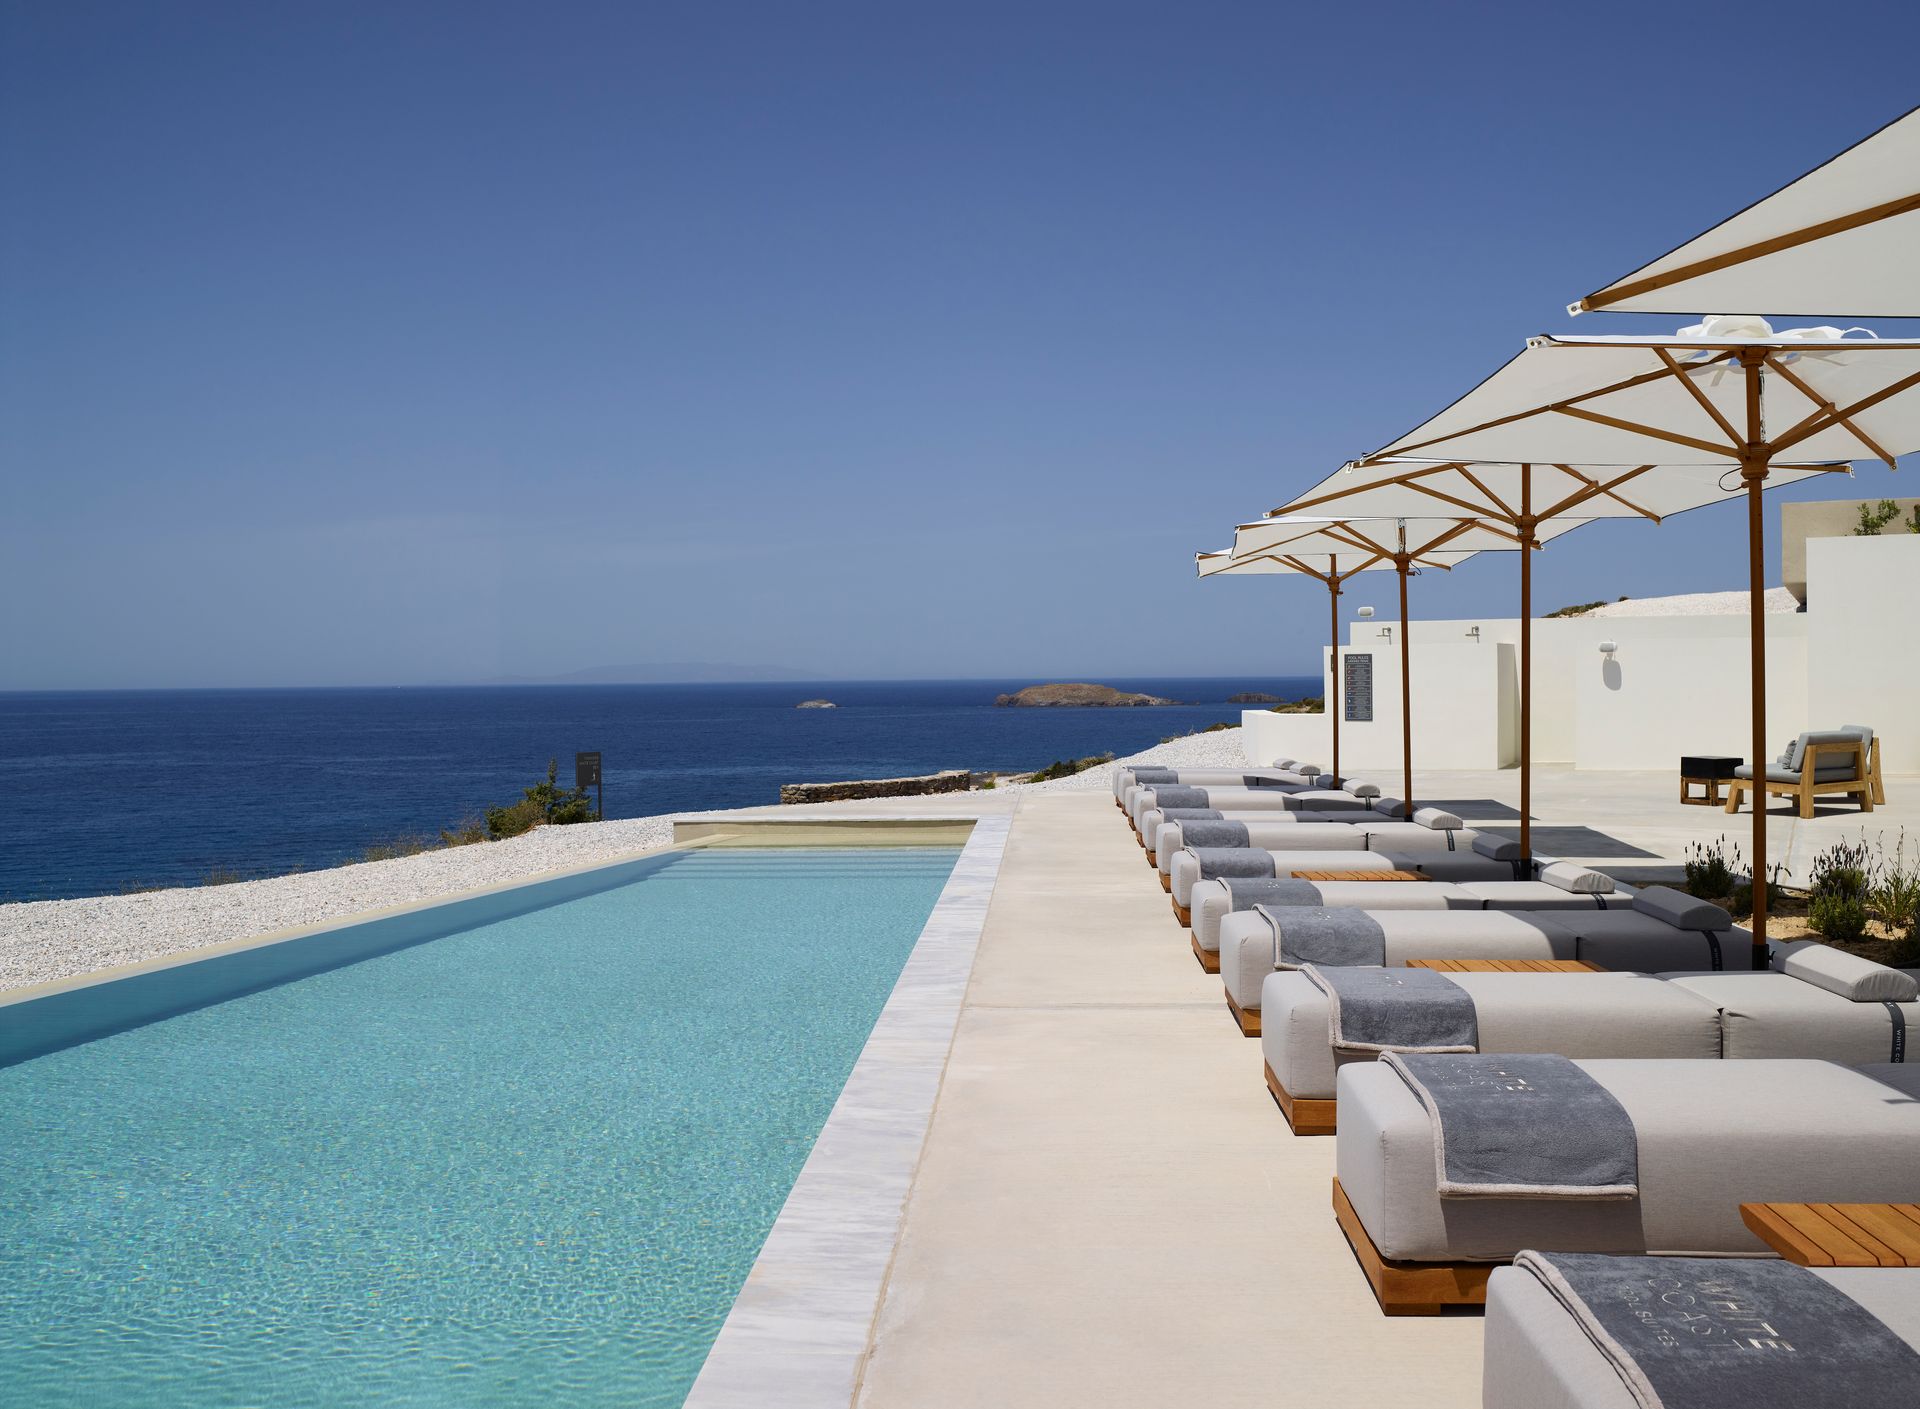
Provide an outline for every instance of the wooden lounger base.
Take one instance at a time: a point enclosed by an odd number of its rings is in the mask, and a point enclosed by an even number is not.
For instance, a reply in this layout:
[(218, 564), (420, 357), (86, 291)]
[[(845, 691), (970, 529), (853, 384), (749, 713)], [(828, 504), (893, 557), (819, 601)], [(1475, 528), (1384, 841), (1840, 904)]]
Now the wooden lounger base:
[(1244, 1037), (1257, 1037), (1261, 1035), (1261, 1013), (1256, 1010), (1249, 1011), (1241, 1007), (1229, 992), (1225, 997), (1229, 1008)]
[(1157, 858), (1154, 850), (1148, 849), (1145, 853), (1147, 864), (1157, 868)]
[(1336, 1116), (1337, 1102), (1331, 1099), (1297, 1098), (1291, 1095), (1273, 1072), (1270, 1065), (1262, 1063), (1267, 1086), (1295, 1135), (1304, 1136), (1332, 1135), (1337, 1133)]
[(1182, 927), (1191, 928), (1192, 921), (1190, 908), (1181, 906), (1175, 899), (1172, 904), (1177, 919)]
[(1191, 939), (1191, 948), (1204, 972), (1211, 974), (1218, 974), (1220, 970), (1220, 960), (1217, 952), (1203, 949), (1196, 936)]
[(1333, 1182), (1333, 1202), (1336, 1218), (1372, 1288), (1383, 1313), (1390, 1316), (1415, 1315), (1438, 1315), (1448, 1306), (1485, 1306), (1487, 1282), (1496, 1264), (1400, 1262), (1384, 1258), (1367, 1233), (1336, 1178)]
[(1161, 885), (1165, 893), (1171, 894), (1171, 880), (1169, 874), (1156, 870), (1156, 874)]

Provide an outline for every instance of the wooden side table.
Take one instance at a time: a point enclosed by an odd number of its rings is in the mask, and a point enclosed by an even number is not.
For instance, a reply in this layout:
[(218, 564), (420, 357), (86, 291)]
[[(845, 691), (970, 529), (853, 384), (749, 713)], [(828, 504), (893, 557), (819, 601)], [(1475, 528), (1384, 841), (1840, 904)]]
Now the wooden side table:
[(1808, 1267), (1920, 1267), (1920, 1203), (1744, 1203), (1739, 1206), (1743, 1223), (1786, 1260)]
[[(1720, 785), (1735, 778), (1734, 770), (1744, 761), (1738, 757), (1724, 756), (1683, 756), (1680, 761), (1680, 803), (1687, 805), (1702, 805), (1717, 806), (1721, 804)], [(1701, 797), (1690, 796), (1690, 788), (1700, 786), (1704, 791)]]
[(1607, 970), (1589, 961), (1542, 959), (1412, 959), (1406, 961), (1405, 966), (1447, 972), (1541, 972), (1564, 973), (1601, 973)]
[(1419, 882), (1431, 881), (1431, 877), (1420, 872), (1405, 870), (1346, 871), (1334, 869), (1297, 869), (1290, 872), (1292, 878), (1313, 881)]

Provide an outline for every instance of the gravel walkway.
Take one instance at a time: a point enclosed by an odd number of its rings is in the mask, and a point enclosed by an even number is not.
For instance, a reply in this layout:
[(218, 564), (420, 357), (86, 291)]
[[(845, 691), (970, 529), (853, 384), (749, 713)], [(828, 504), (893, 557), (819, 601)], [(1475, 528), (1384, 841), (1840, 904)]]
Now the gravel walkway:
[[(219, 886), (180, 888), (130, 895), (0, 905), (0, 991), (64, 978), (227, 941), (437, 898), (557, 870), (613, 860), (671, 843), (673, 817), (724, 815), (720, 813), (682, 813), (542, 829), (510, 840), (428, 852), (415, 856)], [(1201, 766), (1241, 766), (1238, 729), (1182, 738), (1121, 760)], [(1004, 787), (996, 793), (1110, 788), (1111, 765), (1052, 782)], [(841, 813), (858, 804), (835, 804)]]

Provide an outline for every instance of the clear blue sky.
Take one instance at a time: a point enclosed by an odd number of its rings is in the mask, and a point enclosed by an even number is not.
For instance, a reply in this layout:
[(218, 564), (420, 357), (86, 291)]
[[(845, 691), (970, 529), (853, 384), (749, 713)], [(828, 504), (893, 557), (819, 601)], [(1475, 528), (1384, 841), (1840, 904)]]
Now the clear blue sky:
[[(452, 681), (660, 660), (793, 667), (831, 677), (1293, 672), (1314, 660), (1325, 600), (1311, 583), (1192, 581), (1189, 554), (1440, 407), (1538, 332), (1567, 328), (1563, 303), (1693, 234), (1919, 102), (1920, 6), (1864, 0), (1822, 14), (1802, 4), (909, 4), (41, 3), (0, 6), (0, 688)], [(1743, 584), (1740, 513), (1716, 508), (1655, 529), (1593, 527), (1541, 555), (1540, 604)], [(1425, 614), (1510, 612), (1514, 561), (1503, 554), (1415, 585)], [(1901, 480), (1871, 469), (1857, 493), (1898, 493)], [(1581, 331), (1674, 321), (1584, 318)]]

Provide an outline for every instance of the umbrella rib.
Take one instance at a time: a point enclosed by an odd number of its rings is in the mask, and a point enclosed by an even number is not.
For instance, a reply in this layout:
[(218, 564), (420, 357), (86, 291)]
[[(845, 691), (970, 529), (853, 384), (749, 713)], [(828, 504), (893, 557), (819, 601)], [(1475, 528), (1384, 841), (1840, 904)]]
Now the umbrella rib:
[[(1664, 367), (1561, 401), (1534, 407), (1412, 444), (1392, 446), (1390, 453), (1397, 456), (1411, 455), (1419, 449), (1553, 412), (1559, 412), (1604, 420), (1598, 413), (1586, 412), (1578, 408), (1579, 403), (1631, 389), (1673, 375)], [(1685, 443), (1723, 454), (1726, 448), (1693, 441)], [(1606, 420), (1610, 424), (1633, 430), (1645, 429), (1628, 422)]]
[(1363, 485), (1293, 502), (1270, 511), (1272, 516), (1296, 512), (1300, 509), (1340, 500), (1368, 490), (1394, 484), (1411, 487), (1413, 480), (1459, 468), (1458, 463), (1448, 462), (1373, 481)]
[(1374, 554), (1391, 555), (1391, 550), (1380, 544), (1357, 529), (1349, 522), (1343, 522), (1325, 530), (1330, 537), (1337, 537), (1341, 542)]
[(1838, 411), (1832, 402), (1822, 397), (1773, 355), (1769, 353), (1764, 360), (1768, 367), (1808, 398), (1818, 409), (1815, 414), (1825, 413), (1833, 422), (1842, 426), (1882, 461), (1891, 464), (1893, 458), (1846, 415)]
[[(1920, 384), (1920, 371), (1905, 377), (1876, 392), (1832, 413), (1834, 420), (1851, 417), (1909, 389)], [(1824, 424), (1803, 424), (1772, 443), (1770, 453), (1774, 456), (1825, 428)], [(1894, 457), (1881, 456), (1891, 469), (1895, 466)]]
[(1604, 425), (1714, 454), (1726, 458), (1738, 448), (1717, 444), (1692, 437), (1593, 411), (1568, 403), (1562, 403), (1542, 409)]
[(1478, 521), (1459, 521), (1450, 528), (1412, 551), (1412, 555), (1417, 559), (1419, 555), (1433, 552), (1449, 541), (1477, 527), (1486, 527)]
[(1655, 353), (1698, 403), (1726, 434), (1731, 445), (1737, 447), (1743, 442), (1739, 432), (1686, 373), (1677, 361), (1663, 348), (1655, 347)]
[(1459, 473), (1494, 504), (1509, 519), (1513, 519), (1516, 515), (1514, 510), (1502, 500), (1465, 465), (1459, 465)]
[(1408, 482), (1403, 486), (1414, 491), (1456, 506), (1478, 516), (1490, 515), (1510, 522), (1513, 516), (1503, 505), (1490, 508), (1484, 505), (1476, 505), (1469, 501), (1422, 484)]
[(1616, 487), (1652, 470), (1654, 466), (1648, 463), (1626, 472), (1605, 483), (1581, 474), (1570, 466), (1560, 465), (1554, 466), (1582, 483), (1584, 487), (1551, 506), (1537, 518), (1556, 518), (1565, 510), (1599, 497), (1610, 498), (1658, 524), (1662, 517), (1614, 492)]
[(1793, 231), (1601, 291), (1580, 301), (1580, 308), (1592, 311), (1687, 280), (1844, 232), (1920, 210), (1920, 193), (1915, 194)]

